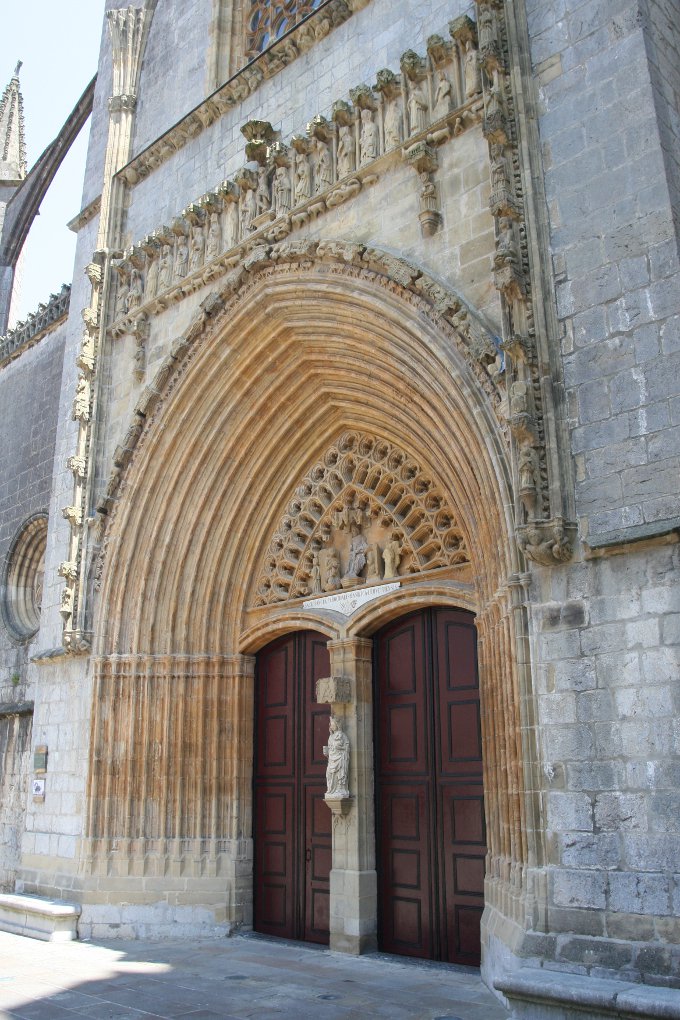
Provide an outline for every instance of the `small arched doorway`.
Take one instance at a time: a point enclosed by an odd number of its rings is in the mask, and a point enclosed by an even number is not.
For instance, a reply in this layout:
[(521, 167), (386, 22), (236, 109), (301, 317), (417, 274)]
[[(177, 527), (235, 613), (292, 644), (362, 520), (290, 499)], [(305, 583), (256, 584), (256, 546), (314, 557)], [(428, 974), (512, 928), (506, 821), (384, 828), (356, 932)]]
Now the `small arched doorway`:
[(473, 614), (460, 609), (426, 608), (394, 620), (379, 631), (374, 638), (375, 762), (379, 945), (386, 952), (477, 966), (480, 961), (480, 925), (484, 904), (484, 877), (486, 844), (476, 629)]
[(253, 794), (254, 882), (254, 929), (260, 933), (324, 944), (329, 942), (329, 878), (332, 854), (331, 813), (324, 802), (326, 761), (322, 751), (328, 740), (329, 705), (316, 703), (315, 692), (316, 679), (329, 675), (330, 664), (325, 635), (314, 631), (299, 631), (274, 640), (259, 652), (256, 660)]

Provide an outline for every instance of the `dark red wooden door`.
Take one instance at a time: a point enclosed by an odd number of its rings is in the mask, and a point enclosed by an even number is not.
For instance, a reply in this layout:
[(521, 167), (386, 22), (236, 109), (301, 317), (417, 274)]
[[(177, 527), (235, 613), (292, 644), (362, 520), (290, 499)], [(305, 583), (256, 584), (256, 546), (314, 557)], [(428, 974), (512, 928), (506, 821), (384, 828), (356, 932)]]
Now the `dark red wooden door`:
[(331, 813), (324, 801), (326, 760), (322, 748), (328, 741), (329, 706), (315, 703), (315, 681), (330, 674), (330, 665), (325, 636), (314, 632), (299, 632), (275, 641), (257, 655), (254, 784), (254, 928), (259, 932), (312, 942), (329, 942), (329, 876), (331, 865)]
[(430, 609), (405, 616), (387, 626), (376, 637), (376, 784), (378, 856), (379, 935), (383, 951), (478, 966), (486, 847), (485, 836), (479, 696), (476, 656), (476, 632), (472, 614), (460, 610)]

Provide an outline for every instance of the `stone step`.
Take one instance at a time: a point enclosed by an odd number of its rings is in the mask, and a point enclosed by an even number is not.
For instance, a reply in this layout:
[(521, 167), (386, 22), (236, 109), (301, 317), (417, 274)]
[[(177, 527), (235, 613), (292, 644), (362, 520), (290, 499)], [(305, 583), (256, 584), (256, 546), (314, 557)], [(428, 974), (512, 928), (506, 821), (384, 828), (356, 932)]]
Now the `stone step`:
[(511, 1020), (611, 1020), (680, 1020), (680, 990), (618, 980), (529, 968), (523, 968), (510, 975), (494, 980), (494, 987), (505, 995), (512, 1009)]
[(0, 930), (49, 942), (66, 942), (78, 939), (77, 926), (81, 911), (81, 906), (52, 899), (17, 893), (13, 894), (0, 894)]

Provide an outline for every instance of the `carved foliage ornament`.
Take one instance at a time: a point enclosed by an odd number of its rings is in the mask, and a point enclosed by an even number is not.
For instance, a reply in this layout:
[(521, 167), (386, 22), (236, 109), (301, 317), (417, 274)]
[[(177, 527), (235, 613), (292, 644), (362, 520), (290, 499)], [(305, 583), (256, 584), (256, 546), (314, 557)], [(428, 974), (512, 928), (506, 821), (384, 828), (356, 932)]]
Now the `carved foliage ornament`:
[(386, 579), (470, 562), (463, 536), (441, 486), (401, 449), (383, 439), (357, 432), (345, 432), (301, 482), (270, 543), (257, 583), (256, 605), (266, 605), (293, 598), (356, 587)]

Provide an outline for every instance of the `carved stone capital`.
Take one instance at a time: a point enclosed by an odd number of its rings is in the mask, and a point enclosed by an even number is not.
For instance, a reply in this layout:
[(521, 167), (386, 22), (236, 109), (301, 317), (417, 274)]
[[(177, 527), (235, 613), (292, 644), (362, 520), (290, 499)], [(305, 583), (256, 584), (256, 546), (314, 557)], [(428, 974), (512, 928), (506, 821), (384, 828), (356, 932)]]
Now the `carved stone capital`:
[(342, 676), (333, 676), (325, 678), (321, 678), (316, 681), (316, 703), (339, 704), (347, 704), (352, 702), (352, 685), (351, 678)]

